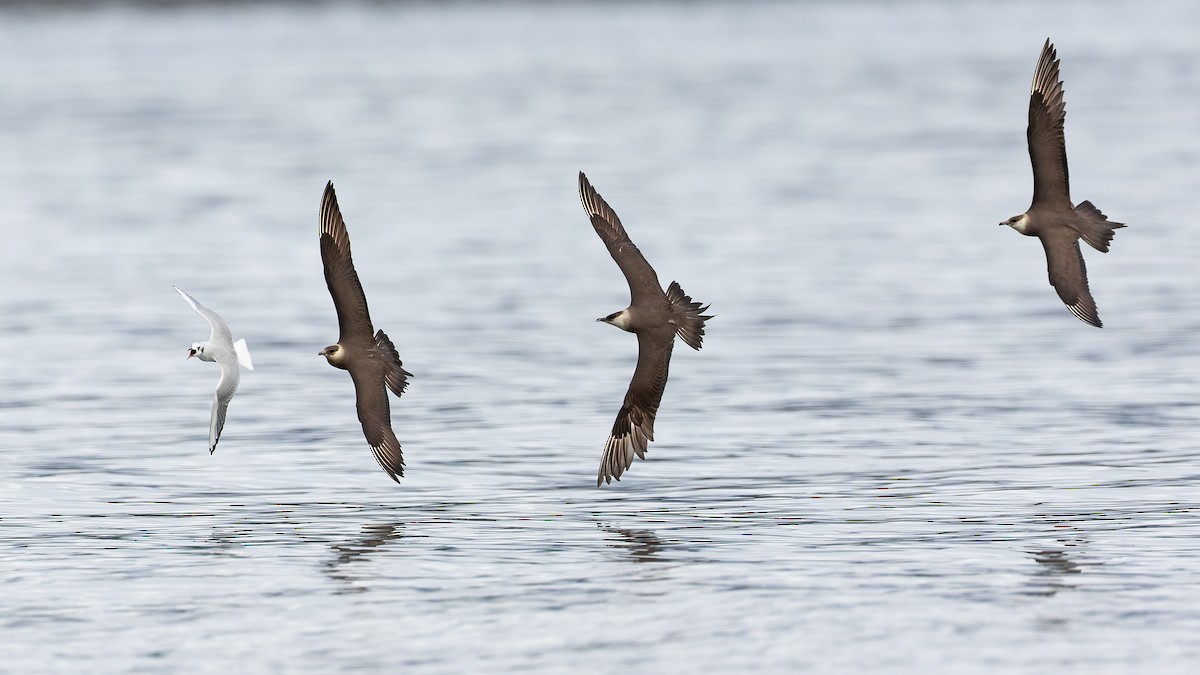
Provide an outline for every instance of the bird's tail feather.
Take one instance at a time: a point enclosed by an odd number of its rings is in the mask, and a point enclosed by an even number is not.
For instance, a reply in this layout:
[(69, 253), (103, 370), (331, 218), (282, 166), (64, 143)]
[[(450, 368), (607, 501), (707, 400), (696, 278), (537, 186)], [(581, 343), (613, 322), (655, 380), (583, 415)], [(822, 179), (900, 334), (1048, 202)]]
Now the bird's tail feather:
[(1107, 217), (1089, 201), (1083, 201), (1075, 207), (1076, 214), (1081, 217), (1074, 222), (1081, 237), (1091, 246), (1097, 250), (1106, 253), (1109, 249), (1109, 245), (1115, 234), (1114, 229), (1125, 227), (1123, 223), (1109, 221)]
[(676, 334), (688, 345), (697, 350), (701, 348), (704, 335), (705, 322), (714, 316), (701, 314), (710, 307), (694, 301), (683, 290), (677, 282), (672, 281), (667, 292), (667, 298), (671, 306), (676, 324)]
[(383, 331), (379, 330), (375, 336), (376, 349), (386, 364), (385, 381), (389, 389), (398, 397), (404, 393), (408, 383), (408, 378), (413, 376), (403, 368), (397, 351), (393, 343)]
[(240, 366), (252, 371), (255, 370), (248, 347), (244, 339), (238, 339), (234, 344), (234, 348), (237, 359)]

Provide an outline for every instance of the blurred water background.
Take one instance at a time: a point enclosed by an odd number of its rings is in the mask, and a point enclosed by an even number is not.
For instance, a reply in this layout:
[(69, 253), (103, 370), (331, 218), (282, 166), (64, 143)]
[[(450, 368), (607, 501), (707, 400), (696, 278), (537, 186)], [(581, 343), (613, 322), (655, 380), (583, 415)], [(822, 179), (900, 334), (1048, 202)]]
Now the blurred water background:
[[(1200, 657), (1200, 343), (1198, 173), (1200, 146), (1200, 5), (1189, 2), (925, 2), (401, 3), (3, 4), (0, 30), (0, 671), (383, 672), (1190, 672)], [(581, 168), (614, 207), (664, 283), (674, 280), (715, 311), (703, 352), (678, 347), (649, 458), (606, 489), (593, 487), (601, 448), (633, 368), (636, 340), (593, 319), (626, 306), (628, 289), (579, 206), (574, 183)], [(1074, 320), (1048, 285), (1041, 246), (995, 224), (1026, 209), (1032, 189), (1024, 131), (1032, 69), (1047, 35), (1062, 56), (1073, 194), (1125, 223), (1108, 255), (1084, 249), (1104, 330)], [(403, 485), (394, 485), (374, 463), (355, 418), (351, 380), (315, 355), (338, 334), (319, 259), (316, 210), (325, 180), (334, 179), (375, 324), (390, 333), (415, 380), (392, 414), (408, 463)], [(223, 315), (254, 352), (216, 455), (205, 452), (215, 366), (183, 359), (208, 328), (170, 288), (175, 283)]]

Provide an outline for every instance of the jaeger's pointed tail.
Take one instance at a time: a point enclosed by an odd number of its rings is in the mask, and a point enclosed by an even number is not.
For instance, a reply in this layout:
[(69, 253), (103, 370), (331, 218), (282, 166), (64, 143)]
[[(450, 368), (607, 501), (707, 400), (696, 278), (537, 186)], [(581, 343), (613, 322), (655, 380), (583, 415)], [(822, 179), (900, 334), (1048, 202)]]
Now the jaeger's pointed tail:
[(672, 281), (667, 292), (667, 298), (669, 302), (677, 324), (676, 333), (683, 341), (695, 350), (701, 349), (704, 335), (705, 322), (714, 316), (701, 314), (708, 310), (709, 306), (693, 301), (683, 290), (677, 282)]
[(1079, 216), (1075, 224), (1081, 236), (1090, 246), (1102, 252), (1108, 252), (1110, 243), (1115, 235), (1115, 229), (1124, 228), (1125, 224), (1111, 221), (1097, 208), (1089, 201), (1083, 201), (1074, 208), (1075, 212)]
[(404, 393), (408, 383), (408, 378), (413, 375), (404, 369), (395, 346), (383, 331), (379, 329), (375, 336), (376, 350), (383, 359), (387, 366), (385, 373), (385, 381), (388, 388), (398, 397)]

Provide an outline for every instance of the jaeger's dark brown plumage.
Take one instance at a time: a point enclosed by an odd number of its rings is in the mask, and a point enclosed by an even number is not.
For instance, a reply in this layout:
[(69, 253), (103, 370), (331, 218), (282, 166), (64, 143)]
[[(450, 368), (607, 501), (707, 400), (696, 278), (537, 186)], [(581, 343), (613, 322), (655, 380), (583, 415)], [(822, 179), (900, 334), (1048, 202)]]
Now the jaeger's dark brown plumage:
[(1038, 236), (1046, 252), (1049, 280), (1062, 300), (1076, 317), (1096, 327), (1103, 327), (1088, 285), (1085, 263), (1078, 243), (1081, 238), (1098, 251), (1107, 252), (1115, 230), (1125, 224), (1108, 221), (1107, 217), (1087, 200), (1073, 207), (1070, 197), (1064, 130), (1065, 104), (1055, 49), (1047, 38), (1037, 65), (1031, 88), (1028, 120), (1027, 139), (1034, 180), (1033, 200), (1027, 212), (1001, 222), (1028, 236)]
[(377, 461), (394, 481), (403, 476), (404, 465), (401, 447), (392, 429), (388, 396), (385, 387), (399, 397), (407, 387), (407, 378), (412, 376), (403, 367), (393, 343), (382, 330), (374, 332), (363, 290), (352, 261), (348, 233), (338, 206), (333, 184), (328, 182), (323, 197), (320, 212), (320, 248), (327, 285), (336, 309), (340, 331), (337, 344), (327, 347), (319, 353), (332, 365), (348, 371), (355, 386), (357, 409), (365, 437)]
[(597, 485), (619, 478), (631, 466), (634, 455), (644, 459), (649, 441), (654, 440), (654, 423), (668, 377), (669, 364), (676, 334), (695, 350), (701, 349), (705, 322), (712, 317), (701, 314), (709, 308), (691, 300), (676, 282), (672, 282), (664, 294), (655, 272), (629, 237), (616, 214), (591, 185), (584, 174), (579, 172), (579, 189), (582, 203), (595, 229), (626, 278), (631, 291), (631, 302), (628, 308), (598, 320), (637, 334), (639, 347), (637, 366), (605, 447), (597, 479)]

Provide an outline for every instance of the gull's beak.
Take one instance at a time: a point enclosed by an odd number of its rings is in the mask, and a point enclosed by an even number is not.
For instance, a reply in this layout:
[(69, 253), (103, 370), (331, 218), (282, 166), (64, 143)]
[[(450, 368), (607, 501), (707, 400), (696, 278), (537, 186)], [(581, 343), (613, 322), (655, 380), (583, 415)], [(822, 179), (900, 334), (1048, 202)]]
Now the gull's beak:
[(997, 225), (1002, 226), (1004, 226), (1008, 224), (1007, 222), (1001, 222)]
[(189, 347), (187, 358), (191, 358), (197, 354), (195, 353), (197, 353), (195, 349), (190, 349)]

